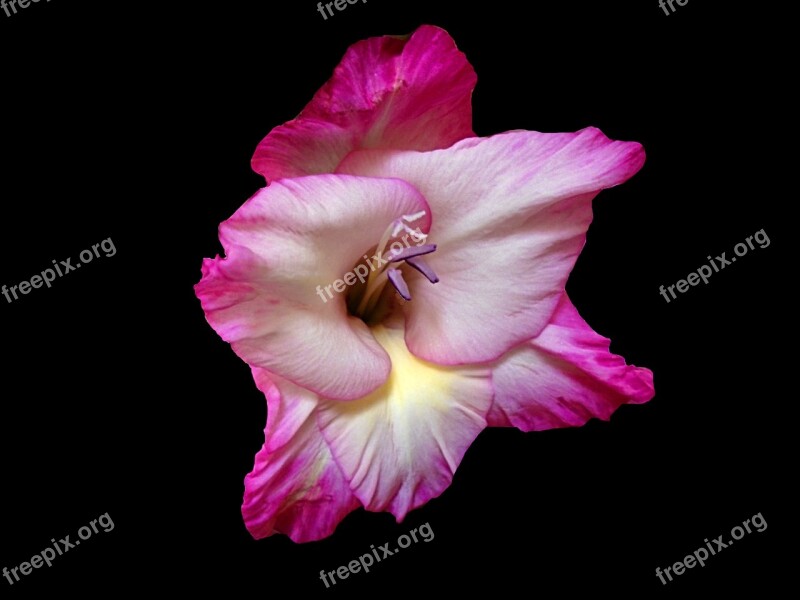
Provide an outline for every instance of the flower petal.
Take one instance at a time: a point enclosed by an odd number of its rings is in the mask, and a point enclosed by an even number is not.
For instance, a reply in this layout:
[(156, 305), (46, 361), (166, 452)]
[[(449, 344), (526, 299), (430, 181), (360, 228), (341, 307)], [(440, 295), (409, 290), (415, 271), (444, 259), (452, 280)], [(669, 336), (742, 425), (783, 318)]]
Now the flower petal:
[(492, 392), (489, 370), (483, 367), (442, 367), (422, 361), (410, 354), (405, 346), (402, 330), (376, 326), (373, 332), (391, 357), (393, 370), (385, 385), (364, 399), (346, 403), (330, 401), (320, 403), (318, 413), (321, 430), (357, 498), (370, 511), (391, 511), (399, 522), (411, 510), (439, 495), (448, 487), (464, 453), (486, 424), (485, 415), (491, 403)]
[(646, 402), (654, 396), (653, 375), (649, 369), (627, 365), (623, 358), (609, 351), (610, 340), (592, 331), (564, 293), (551, 322), (538, 337), (511, 352), (501, 360), (493, 373), (495, 397), (488, 419), (490, 426), (514, 426), (524, 431), (529, 431), (582, 425), (592, 417), (608, 420), (613, 412), (625, 403), (637, 404)]
[(622, 183), (643, 165), (644, 153), (640, 144), (612, 141), (592, 127), (576, 133), (548, 134), (533, 132), (512, 132), (487, 138), (466, 139), (445, 150), (422, 152), (366, 150), (352, 153), (340, 166), (341, 173), (402, 178), (420, 190), (431, 206), (435, 219), (427, 242), (437, 244), (437, 251), (425, 258), (441, 282), (432, 286), (420, 276), (408, 277), (413, 302), (406, 305), (408, 347), (416, 356), (442, 364), (462, 364), (495, 360), (515, 346), (539, 334), (550, 319), (576, 259), (585, 242), (585, 234), (592, 217), (591, 201), (600, 190)]
[(430, 226), (430, 208), (417, 191), (403, 181), (324, 175), (279, 181), (261, 190), (220, 227), (220, 238), (228, 256), (204, 261), (202, 280), (194, 287), (210, 324), (248, 364), (262, 367), (310, 390), (333, 399), (356, 399), (378, 388), (385, 381), (391, 367), (389, 358), (362, 321), (347, 315), (344, 293), (336, 294), (331, 284), (348, 273), (377, 242), (391, 221), (402, 215), (426, 210), (426, 215), (415, 222), (424, 233)]
[(286, 534), (297, 543), (318, 540), (331, 535), (341, 520), (360, 505), (332, 456), (318, 429), (314, 410), (318, 402), (313, 395), (284, 380), (273, 377), (281, 387), (280, 391), (265, 369), (254, 368), (253, 373), (258, 386), (267, 396), (268, 412), (264, 446), (256, 456), (254, 470), (245, 477), (245, 490), (242, 512), (246, 526), (253, 537), (259, 539), (278, 533)]
[(350, 47), (331, 78), (318, 92), (297, 118), (273, 129), (259, 145), (252, 160), (252, 168), (270, 181), (280, 178), (332, 172), (349, 151), (360, 148), (388, 148), (425, 150), (447, 147), (459, 140), (472, 135), (471, 94), (476, 82), (476, 75), (463, 54), (444, 30), (431, 26), (421, 26), (410, 37), (382, 36), (361, 41)]

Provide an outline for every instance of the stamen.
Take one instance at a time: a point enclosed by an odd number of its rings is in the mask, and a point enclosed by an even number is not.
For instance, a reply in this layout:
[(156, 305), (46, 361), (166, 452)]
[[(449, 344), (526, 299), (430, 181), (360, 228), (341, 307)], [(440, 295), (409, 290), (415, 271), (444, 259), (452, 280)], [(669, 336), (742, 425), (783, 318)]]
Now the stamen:
[(405, 262), (421, 273), (432, 283), (436, 283), (440, 280), (437, 275), (423, 259), (418, 257), (410, 257), (412, 258), (407, 258)]
[(410, 301), (411, 299), (410, 291), (404, 279), (400, 270), (395, 268), (390, 268), (387, 272), (389, 281), (390, 281), (397, 291), (405, 300)]
[[(372, 269), (359, 299), (356, 314), (363, 317), (370, 314), (377, 305), (388, 280), (402, 297), (408, 301), (412, 300), (408, 286), (399, 269), (391, 265), (398, 262), (405, 261), (411, 266), (419, 271), (434, 284), (440, 280), (430, 267), (419, 257), (434, 252), (438, 246), (434, 244), (422, 244), (429, 237), (418, 229), (413, 229), (408, 225), (420, 219), (426, 215), (425, 210), (402, 216), (392, 221), (384, 232), (376, 248), (376, 252), (373, 258), (379, 261), (377, 267), (371, 263), (365, 254), (364, 258)], [(397, 251), (393, 250), (385, 254), (387, 243), (396, 238), (404, 231), (412, 235), (417, 243), (417, 247), (409, 247), (406, 240), (406, 248)]]
[(410, 258), (431, 253), (435, 251), (437, 247), (435, 244), (427, 244), (418, 246), (406, 248), (394, 254), (389, 254), (389, 262), (398, 262)]

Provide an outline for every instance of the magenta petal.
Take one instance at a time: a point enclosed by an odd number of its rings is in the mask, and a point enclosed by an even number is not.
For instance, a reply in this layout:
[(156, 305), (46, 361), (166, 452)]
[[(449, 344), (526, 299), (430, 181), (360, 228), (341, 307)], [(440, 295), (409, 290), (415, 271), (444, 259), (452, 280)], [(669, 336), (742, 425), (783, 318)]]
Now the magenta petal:
[(584, 425), (592, 417), (607, 420), (618, 407), (626, 403), (637, 404), (646, 402), (654, 396), (653, 375), (649, 369), (627, 365), (623, 358), (609, 351), (610, 340), (592, 331), (564, 293), (551, 321), (537, 338), (513, 350), (499, 361), (493, 373), (495, 399), (487, 419), (490, 426), (513, 426), (526, 431)]
[(288, 382), (276, 378), (284, 392), (280, 392), (266, 370), (254, 368), (253, 373), (257, 384), (267, 397), (268, 411), (264, 445), (257, 455), (253, 470), (245, 479), (245, 491), (242, 512), (246, 526), (253, 537), (259, 539), (278, 533), (287, 534), (295, 543), (314, 541), (331, 535), (340, 521), (360, 504), (351, 491), (347, 482), (335, 462), (317, 427), (315, 413), (317, 398)]
[(472, 134), (471, 94), (477, 78), (467, 59), (444, 30), (431, 26), (421, 26), (409, 37), (384, 36), (367, 39), (351, 46), (329, 80), (318, 92), (297, 118), (273, 129), (259, 145), (252, 159), (252, 168), (270, 181), (274, 179), (332, 172), (349, 152), (361, 148), (385, 148), (427, 150), (446, 147)]

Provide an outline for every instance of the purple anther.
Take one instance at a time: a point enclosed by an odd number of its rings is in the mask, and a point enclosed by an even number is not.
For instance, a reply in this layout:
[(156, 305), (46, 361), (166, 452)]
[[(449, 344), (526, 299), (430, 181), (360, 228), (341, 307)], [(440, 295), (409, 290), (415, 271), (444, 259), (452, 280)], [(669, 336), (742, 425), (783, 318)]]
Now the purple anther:
[(397, 291), (405, 300), (410, 301), (411, 297), (409, 289), (399, 269), (391, 268), (387, 270), (388, 279)]
[(406, 263), (421, 273), (432, 283), (437, 283), (439, 279), (435, 272), (431, 268), (422, 258), (406, 258)]
[(397, 262), (411, 258), (431, 253), (435, 251), (437, 247), (435, 244), (426, 244), (407, 248), (406, 248), (396, 254), (394, 254), (389, 258), (390, 262)]

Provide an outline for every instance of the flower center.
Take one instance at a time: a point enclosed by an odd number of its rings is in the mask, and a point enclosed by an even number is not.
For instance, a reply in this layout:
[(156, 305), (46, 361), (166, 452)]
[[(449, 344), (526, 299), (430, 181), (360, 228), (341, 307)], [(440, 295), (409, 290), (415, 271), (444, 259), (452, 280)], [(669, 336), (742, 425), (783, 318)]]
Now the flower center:
[[(375, 254), (370, 258), (365, 254), (363, 258), (366, 264), (359, 262), (363, 269), (368, 264), (370, 269), (368, 278), (364, 284), (353, 290), (353, 294), (348, 299), (348, 306), (351, 313), (368, 323), (374, 321), (376, 317), (384, 313), (391, 296), (385, 293), (388, 282), (403, 299), (409, 302), (412, 298), (409, 289), (400, 268), (403, 263), (408, 265), (420, 272), (433, 284), (439, 281), (437, 275), (421, 257), (436, 251), (436, 245), (424, 243), (428, 237), (418, 229), (412, 229), (410, 225), (424, 216), (425, 210), (411, 215), (404, 215), (390, 223), (377, 245)], [(409, 237), (411, 237), (415, 245), (410, 244)]]

